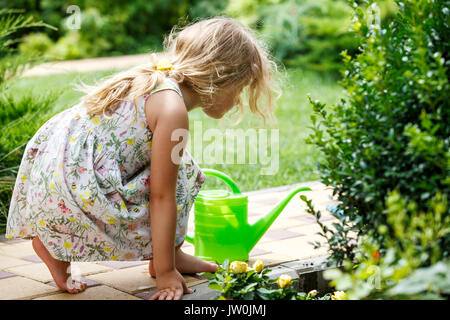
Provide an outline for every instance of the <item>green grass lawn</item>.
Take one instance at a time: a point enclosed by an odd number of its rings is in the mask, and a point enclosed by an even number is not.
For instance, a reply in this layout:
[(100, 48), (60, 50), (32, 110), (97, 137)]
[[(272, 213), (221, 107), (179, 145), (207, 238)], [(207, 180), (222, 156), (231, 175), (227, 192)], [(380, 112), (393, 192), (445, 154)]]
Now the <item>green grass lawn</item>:
[[(297, 69), (287, 70), (286, 79), (283, 85), (283, 95), (277, 102), (275, 109), (276, 123), (268, 123), (266, 129), (279, 129), (279, 144), (278, 171), (271, 175), (261, 175), (261, 168), (269, 166), (260, 164), (259, 158), (256, 164), (209, 164), (200, 162), (201, 167), (214, 168), (223, 171), (232, 177), (243, 191), (248, 191), (314, 180), (319, 178), (315, 170), (319, 155), (314, 146), (305, 144), (305, 139), (311, 131), (307, 128), (310, 124), (310, 115), (313, 110), (306, 97), (309, 92), (313, 100), (317, 98), (328, 105), (336, 103), (343, 95), (342, 88), (333, 80), (325, 74), (307, 72)], [(90, 84), (117, 71), (98, 71), (95, 72), (20, 78), (11, 82), (10, 89), (18, 96), (31, 92), (36, 95), (41, 95), (52, 93), (59, 95), (52, 107), (55, 112), (71, 107), (78, 102), (82, 94), (73, 88), (73, 84), (82, 81)], [(191, 141), (195, 134), (194, 129), (200, 122), (204, 133), (207, 129), (216, 128), (224, 132), (227, 128), (240, 129), (252, 129), (264, 128), (263, 123), (257, 116), (247, 111), (243, 119), (237, 126), (232, 126), (234, 118), (221, 121), (207, 117), (199, 108), (190, 112)], [(224, 187), (223, 183), (213, 178), (209, 178), (203, 188), (209, 188)], [(203, 140), (203, 146), (206, 146), (214, 140)], [(247, 145), (247, 155), (251, 147)], [(237, 153), (244, 150), (236, 150)]]

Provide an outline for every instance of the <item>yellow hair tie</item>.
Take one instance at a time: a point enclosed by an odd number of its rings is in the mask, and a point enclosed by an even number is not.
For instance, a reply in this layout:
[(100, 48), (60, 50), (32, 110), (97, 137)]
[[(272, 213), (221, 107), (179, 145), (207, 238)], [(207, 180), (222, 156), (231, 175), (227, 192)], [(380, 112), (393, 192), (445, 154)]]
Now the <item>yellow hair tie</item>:
[(173, 65), (166, 59), (162, 59), (157, 65), (156, 68), (158, 71), (162, 71), (171, 70), (173, 69)]

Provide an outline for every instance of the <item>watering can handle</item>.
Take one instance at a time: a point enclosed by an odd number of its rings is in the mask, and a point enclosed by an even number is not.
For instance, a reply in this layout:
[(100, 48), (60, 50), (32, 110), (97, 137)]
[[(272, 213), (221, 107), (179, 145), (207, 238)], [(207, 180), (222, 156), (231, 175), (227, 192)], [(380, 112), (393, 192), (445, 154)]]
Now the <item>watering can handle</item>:
[[(222, 180), (228, 184), (232, 190), (234, 194), (241, 194), (240, 190), (234, 181), (229, 176), (222, 172), (214, 169), (202, 169), (202, 171), (205, 175), (209, 175), (214, 176)], [(194, 245), (194, 240), (192, 236), (186, 235), (185, 240), (190, 243)]]
[(234, 181), (229, 176), (222, 172), (214, 169), (202, 169), (202, 171), (205, 175), (209, 175), (214, 176), (222, 180), (229, 185), (232, 190), (234, 194), (240, 194), (241, 192), (240, 190)]

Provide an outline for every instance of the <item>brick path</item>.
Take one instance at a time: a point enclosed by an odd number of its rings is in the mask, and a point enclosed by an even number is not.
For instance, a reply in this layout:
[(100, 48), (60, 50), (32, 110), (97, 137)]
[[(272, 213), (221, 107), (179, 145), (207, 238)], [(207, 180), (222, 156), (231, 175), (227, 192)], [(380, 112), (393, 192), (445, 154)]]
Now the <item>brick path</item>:
[[(157, 282), (148, 275), (148, 262), (143, 261), (121, 262), (75, 262), (72, 264), (80, 269), (82, 279), (87, 280), (88, 288), (83, 292), (75, 295), (64, 293), (56, 287), (48, 270), (44, 264), (35, 254), (31, 245), (31, 240), (7, 240), (0, 238), (0, 299), (77, 300), (105, 299), (126, 300), (146, 299), (155, 292)], [(307, 243), (318, 240), (323, 242), (323, 238), (316, 234), (320, 230), (314, 218), (306, 212), (306, 206), (297, 194), (287, 206), (250, 253), (249, 264), (253, 263), (257, 259), (261, 259), (266, 266), (274, 266), (291, 261), (302, 260), (327, 255), (326, 249), (313, 249), (312, 245)], [(285, 197), (294, 186), (286, 186), (277, 188), (247, 193), (249, 197), (249, 222), (251, 223), (270, 211), (277, 202)], [(299, 184), (295, 186), (308, 186), (313, 190), (300, 193), (313, 200), (313, 205), (322, 212), (322, 221), (330, 227), (335, 219), (325, 208), (328, 204), (337, 203), (332, 198), (332, 189), (317, 181)], [(208, 281), (195, 274), (184, 276), (189, 287)], [(186, 253), (194, 254), (194, 246), (186, 242), (182, 247)], [(190, 214), (189, 228), (193, 228), (193, 214)]]

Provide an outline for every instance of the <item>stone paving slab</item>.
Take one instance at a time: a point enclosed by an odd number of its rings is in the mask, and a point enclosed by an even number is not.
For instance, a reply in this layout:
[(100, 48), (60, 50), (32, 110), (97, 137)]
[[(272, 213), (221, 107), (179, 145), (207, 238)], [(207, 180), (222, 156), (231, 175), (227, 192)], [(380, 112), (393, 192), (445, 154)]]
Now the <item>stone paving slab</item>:
[(84, 291), (78, 294), (62, 293), (51, 295), (33, 299), (34, 300), (142, 300), (139, 298), (134, 296), (115, 289), (107, 286), (102, 285), (100, 286), (88, 288)]
[(59, 289), (28, 278), (16, 276), (0, 280), (0, 300), (13, 300), (32, 299), (34, 298), (48, 295), (48, 294), (60, 291)]
[[(156, 290), (156, 280), (150, 277), (148, 270), (148, 261), (113, 261), (91, 262), (74, 262), (73, 265), (82, 279), (88, 283), (88, 288), (85, 292), (75, 295), (61, 292), (56, 286), (52, 279), (49, 271), (36, 255), (31, 245), (31, 240), (16, 239), (6, 240), (0, 237), (0, 299), (70, 300), (113, 299), (148, 299)], [(269, 229), (251, 251), (248, 263), (253, 264), (257, 259), (262, 260), (265, 266), (291, 272), (299, 262), (324, 257), (328, 254), (326, 248), (314, 249), (309, 242), (316, 241), (324, 241), (317, 233), (320, 229), (314, 218), (306, 212), (306, 206), (297, 193)], [(325, 209), (326, 205), (337, 202), (333, 200), (331, 190), (319, 182), (315, 181), (292, 186), (285, 186), (271, 189), (248, 192), (249, 200), (249, 223), (253, 223), (266, 214), (296, 186), (309, 186), (314, 192), (300, 192), (312, 200), (315, 208), (321, 210), (323, 223), (330, 227), (335, 220)], [(187, 285), (200, 291), (207, 287), (206, 279), (198, 275), (184, 275)], [(194, 254), (195, 248), (192, 244), (185, 242), (182, 247), (183, 251), (189, 254)], [(189, 218), (188, 234), (193, 234), (194, 216), (192, 212)], [(206, 296), (202, 292), (186, 296), (188, 300)]]

